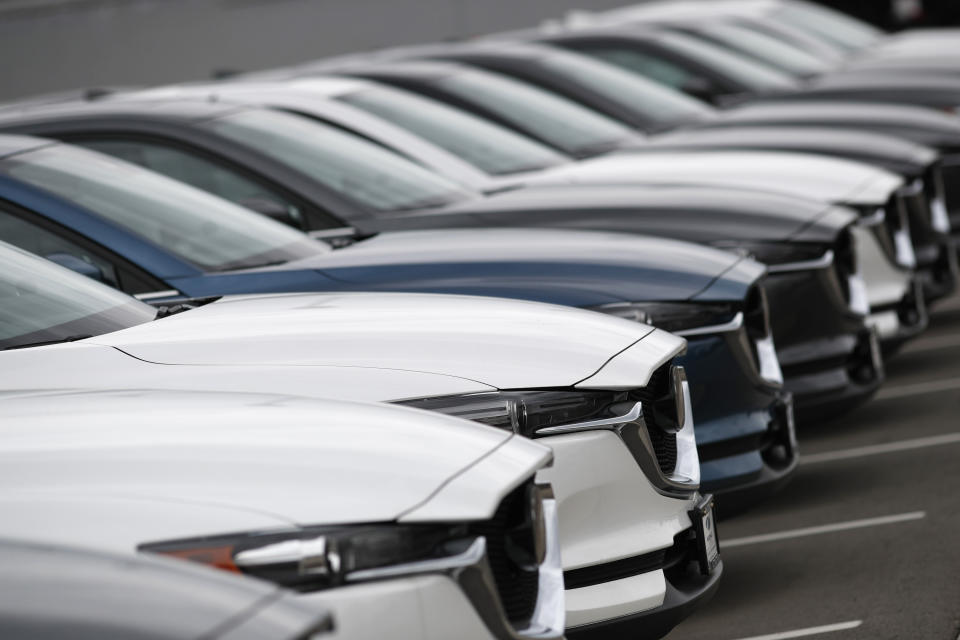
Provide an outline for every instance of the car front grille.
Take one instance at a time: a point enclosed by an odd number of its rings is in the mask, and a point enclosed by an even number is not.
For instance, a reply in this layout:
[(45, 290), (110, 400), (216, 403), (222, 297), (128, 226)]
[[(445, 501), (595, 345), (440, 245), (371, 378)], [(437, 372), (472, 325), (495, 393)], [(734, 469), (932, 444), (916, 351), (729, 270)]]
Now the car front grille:
[(960, 156), (951, 156), (945, 159), (940, 169), (940, 173), (943, 182), (947, 209), (952, 213), (960, 216)]
[(530, 491), (534, 489), (529, 483), (515, 490), (504, 499), (491, 519), (471, 525), (471, 531), (486, 538), (488, 559), (501, 603), (508, 620), (516, 627), (523, 627), (532, 617), (537, 603), (539, 587), (539, 572), (535, 548), (535, 526), (532, 520)]
[(681, 426), (671, 375), (672, 365), (668, 362), (654, 371), (645, 387), (634, 391), (632, 395), (641, 402), (645, 425), (656, 454), (658, 466), (663, 474), (669, 476), (674, 472), (677, 462), (677, 449), (676, 430)]

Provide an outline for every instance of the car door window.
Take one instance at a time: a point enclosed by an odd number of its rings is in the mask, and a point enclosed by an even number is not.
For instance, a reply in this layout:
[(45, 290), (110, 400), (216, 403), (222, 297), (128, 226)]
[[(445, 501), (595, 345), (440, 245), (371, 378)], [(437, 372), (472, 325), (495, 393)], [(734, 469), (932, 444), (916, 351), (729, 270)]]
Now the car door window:
[(76, 243), (0, 208), (0, 240), (42, 257), (50, 258), (61, 264), (65, 264), (63, 256), (71, 256), (99, 270), (105, 283), (115, 287), (120, 286), (117, 270), (111, 263)]
[(303, 229), (303, 213), (298, 206), (274, 191), (224, 166), (185, 150), (160, 143), (142, 140), (112, 139), (86, 139), (77, 141), (81, 146), (131, 162), (190, 185), (261, 212), (266, 208), (271, 210), (271, 217), (287, 217), (283, 221)]
[(707, 83), (711, 82), (706, 77), (696, 76), (686, 69), (667, 60), (635, 50), (623, 48), (609, 48), (597, 47), (587, 51), (592, 55), (612, 64), (637, 73), (675, 89), (682, 89), (693, 83)]

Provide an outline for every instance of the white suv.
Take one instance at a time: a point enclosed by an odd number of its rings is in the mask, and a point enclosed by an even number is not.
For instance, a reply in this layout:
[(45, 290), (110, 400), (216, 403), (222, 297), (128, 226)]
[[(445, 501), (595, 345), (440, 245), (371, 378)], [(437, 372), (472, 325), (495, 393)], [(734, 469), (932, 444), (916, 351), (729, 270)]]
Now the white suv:
[(686, 348), (684, 339), (639, 323), (597, 313), (537, 303), (476, 297), (417, 294), (300, 294), (230, 297), (155, 321), (156, 310), (105, 286), (15, 249), (0, 246), (0, 349), (0, 390), (78, 388), (125, 389), (154, 388), (277, 393), (399, 403), (463, 417), (535, 438), (553, 448), (557, 464), (542, 477), (553, 484), (559, 506), (563, 566), (567, 582), (568, 632), (660, 636), (715, 591), (721, 570), (713, 533), (709, 503), (698, 496), (699, 468), (684, 371), (670, 362)]

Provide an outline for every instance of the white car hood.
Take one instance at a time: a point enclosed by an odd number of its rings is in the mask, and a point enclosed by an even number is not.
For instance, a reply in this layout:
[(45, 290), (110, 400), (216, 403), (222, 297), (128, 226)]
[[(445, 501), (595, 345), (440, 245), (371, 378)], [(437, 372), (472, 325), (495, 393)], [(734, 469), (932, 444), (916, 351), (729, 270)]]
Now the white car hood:
[(133, 550), (138, 543), (154, 540), (310, 525), (384, 522), (428, 512), (434, 521), (488, 518), (504, 496), (551, 460), (549, 449), (507, 432), (435, 413), (392, 406), (302, 399), (273, 395), (130, 390), (0, 394), (0, 503), (5, 515), (0, 524), (0, 535), (118, 550)]
[(655, 368), (684, 349), (685, 341), (648, 326), (592, 312), (530, 302), (477, 297), (418, 294), (348, 293), (230, 297), (191, 311), (77, 343), (111, 346), (141, 361), (166, 365), (374, 368), (451, 376), (502, 389), (541, 388), (575, 386), (615, 363), (631, 370), (611, 387), (634, 387), (644, 385)]
[(551, 184), (562, 183), (595, 184), (611, 184), (628, 182), (670, 184), (704, 184), (782, 193), (837, 204), (874, 206), (884, 204), (894, 191), (903, 185), (903, 179), (893, 173), (854, 161), (802, 153), (784, 152), (707, 150), (691, 152), (624, 152), (546, 170), (527, 183)]

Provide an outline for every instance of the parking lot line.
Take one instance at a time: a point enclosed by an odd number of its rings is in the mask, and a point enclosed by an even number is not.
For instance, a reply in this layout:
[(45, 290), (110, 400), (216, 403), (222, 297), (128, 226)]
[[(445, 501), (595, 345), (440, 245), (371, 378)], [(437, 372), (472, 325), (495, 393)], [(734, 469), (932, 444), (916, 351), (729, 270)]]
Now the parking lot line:
[(900, 398), (910, 396), (954, 390), (960, 390), (960, 378), (950, 378), (945, 380), (941, 380), (911, 384), (890, 386), (882, 389), (875, 396), (874, 400), (884, 400)]
[(861, 626), (862, 620), (851, 621), (816, 627), (801, 629), (739, 639), (740, 640), (788, 640), (794, 638), (806, 637), (839, 631), (853, 629)]
[(801, 455), (800, 464), (810, 464), (863, 457), (868, 456), (945, 445), (960, 443), (960, 433), (951, 433), (934, 436), (924, 437), (900, 441), (871, 445), (807, 455)]
[(759, 543), (790, 539), (861, 528), (891, 524), (916, 520), (924, 518), (927, 514), (922, 511), (913, 512), (830, 524), (738, 538), (726, 540), (720, 539), (721, 549), (725, 549)]

